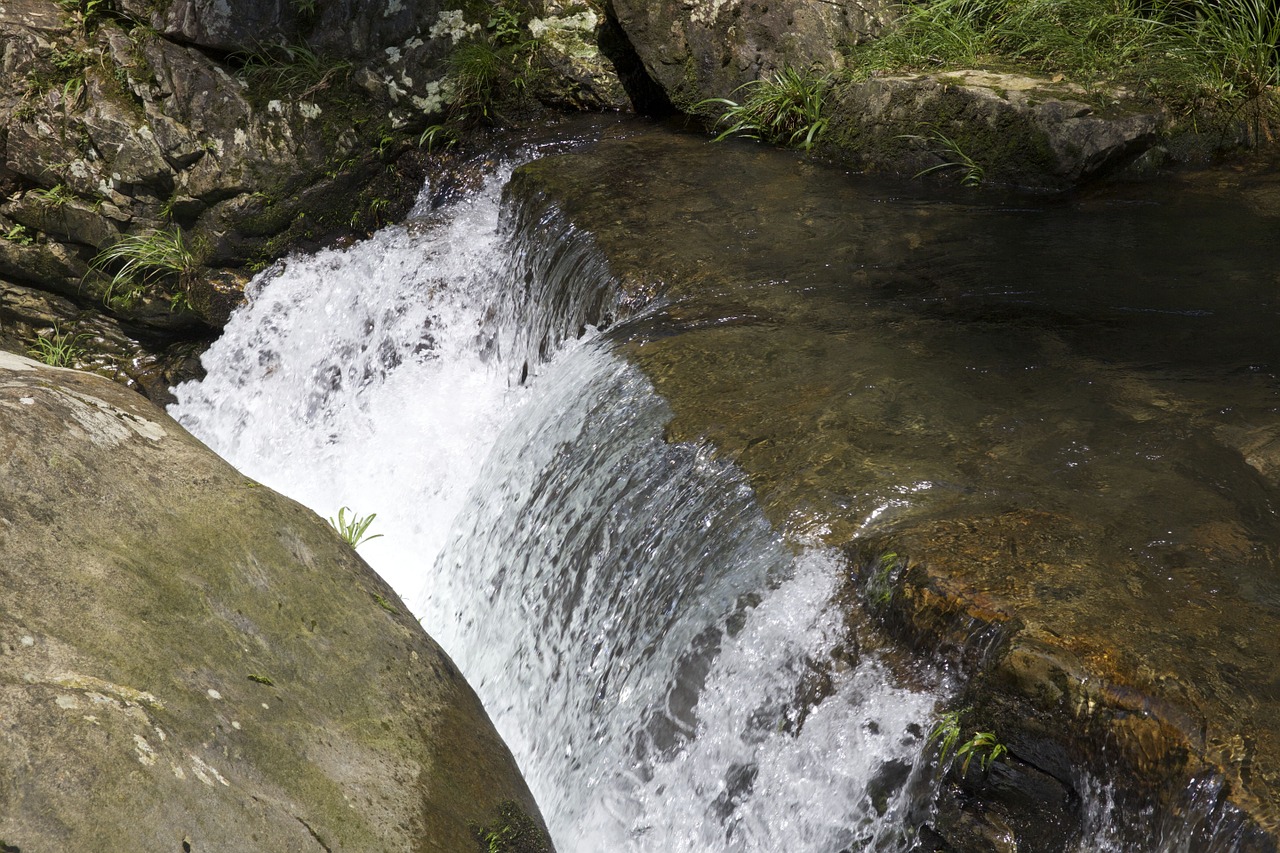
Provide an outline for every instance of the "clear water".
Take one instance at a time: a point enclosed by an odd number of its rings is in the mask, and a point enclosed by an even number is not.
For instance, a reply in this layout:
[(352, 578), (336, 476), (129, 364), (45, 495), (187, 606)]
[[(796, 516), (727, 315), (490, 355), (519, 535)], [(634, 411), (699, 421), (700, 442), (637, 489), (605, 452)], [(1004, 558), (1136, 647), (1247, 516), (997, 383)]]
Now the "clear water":
[(521, 271), (552, 266), (590, 284), (590, 257), (507, 243), (501, 235), (501, 191), (510, 166), (494, 171), (481, 191), (455, 205), (382, 232), (356, 247), (290, 260), (254, 281), (250, 299), (206, 357), (207, 379), (178, 388), (174, 417), (245, 473), (331, 517), (342, 507), (378, 515), (360, 552), (392, 584), (459, 664), (517, 757), (561, 851), (824, 851), (905, 846), (905, 818), (929, 783), (921, 743), (943, 691), (935, 674), (903, 674), (873, 650), (857, 651), (857, 629), (831, 600), (841, 580), (838, 560), (820, 548), (785, 544), (766, 522), (741, 474), (698, 443), (667, 443), (663, 430), (670, 413), (641, 372), (614, 354), (612, 343), (582, 326), (586, 303), (611, 298), (598, 285), (558, 302)]

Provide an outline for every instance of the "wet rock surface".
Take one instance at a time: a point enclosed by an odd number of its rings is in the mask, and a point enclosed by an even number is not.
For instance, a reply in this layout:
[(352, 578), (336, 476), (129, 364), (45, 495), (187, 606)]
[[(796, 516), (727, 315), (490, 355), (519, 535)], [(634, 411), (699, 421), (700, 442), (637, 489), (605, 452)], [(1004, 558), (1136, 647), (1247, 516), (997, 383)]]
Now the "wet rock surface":
[(0, 352), (0, 607), (6, 613), (0, 643), (0, 840), (8, 850), (479, 850), (473, 828), (505, 823), (514, 812), (538, 824), (537, 810), (512, 760), (469, 687), (392, 591), (327, 525), (308, 510), (241, 476), (140, 396), (100, 377), (52, 368)]
[[(645, 315), (612, 331), (674, 409), (669, 439), (708, 442), (745, 470), (770, 519), (792, 534), (850, 548), (858, 600), (917, 651), (967, 672), (974, 725), (998, 733), (1023, 773), (1021, 801), (999, 779), (967, 782), (938, 843), (976, 850), (1006, 830), (1027, 840), (1039, 813), (1082, 826), (1090, 779), (1111, 784), (1125, 807), (1154, 809), (1160, 825), (1140, 832), (1229, 849), (1273, 849), (1280, 822), (1280, 698), (1272, 688), (1280, 624), (1280, 576), (1276, 568), (1275, 388), (1280, 355), (1271, 331), (1277, 306), (1268, 248), (1277, 218), (1274, 173), (1240, 171), (1188, 176), (1164, 194), (1120, 185), (1064, 200), (989, 192), (956, 197), (905, 184), (860, 181), (759, 146), (718, 147), (696, 138), (655, 130), (531, 164), (516, 173), (512, 193), (550, 205), (598, 246), (625, 297), (652, 305)], [(864, 593), (884, 553), (896, 555), (884, 596)]]

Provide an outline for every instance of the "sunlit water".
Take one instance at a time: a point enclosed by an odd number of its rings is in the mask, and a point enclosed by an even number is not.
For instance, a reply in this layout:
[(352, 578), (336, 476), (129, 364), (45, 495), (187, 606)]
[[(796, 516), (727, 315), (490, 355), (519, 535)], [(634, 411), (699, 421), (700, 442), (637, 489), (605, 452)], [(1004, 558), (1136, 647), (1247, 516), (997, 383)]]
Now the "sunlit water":
[[(289, 260), (253, 283), (249, 301), (206, 357), (207, 379), (178, 388), (174, 416), (243, 472), (331, 517), (342, 507), (378, 515), (360, 552), (392, 584), (461, 666), (521, 764), (561, 851), (824, 851), (905, 847), (904, 818), (928, 781), (921, 743), (940, 695), (939, 679), (924, 672), (905, 687), (876, 655), (850, 652), (857, 630), (831, 601), (841, 578), (840, 562), (821, 549), (787, 544), (766, 523), (740, 473), (696, 444), (667, 444), (662, 435), (669, 413), (646, 379), (591, 328), (577, 340), (585, 300), (608, 300), (597, 288), (565, 301), (541, 292), (502, 234), (500, 192), (510, 168), (497, 169), (480, 192), (447, 209), (383, 231), (356, 247)], [(585, 282), (590, 258), (549, 258), (531, 264), (566, 266)]]

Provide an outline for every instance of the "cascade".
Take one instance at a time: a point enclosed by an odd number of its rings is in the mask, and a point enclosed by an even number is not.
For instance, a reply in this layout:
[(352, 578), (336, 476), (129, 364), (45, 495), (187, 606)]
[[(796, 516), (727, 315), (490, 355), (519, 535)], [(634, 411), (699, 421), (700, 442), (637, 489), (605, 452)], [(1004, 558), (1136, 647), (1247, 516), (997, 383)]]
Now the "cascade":
[[(433, 210), (429, 187), (408, 220), (349, 248), (290, 258), (255, 279), (247, 300), (206, 356), (207, 378), (178, 388), (173, 416), (245, 473), (328, 516), (378, 514), (359, 553), (392, 584), (459, 665), (510, 745), (562, 851), (776, 851), (908, 850), (934, 805), (937, 781), (925, 741), (953, 685), (947, 672), (900, 659), (839, 599), (846, 582), (843, 560), (815, 543), (786, 540), (768, 523), (744, 474), (703, 441), (671, 442), (664, 431), (673, 414), (644, 373), (620, 353), (628, 329), (655, 322), (643, 300), (621, 295), (590, 239), (550, 207), (504, 207), (503, 189), (517, 159), (494, 168), (478, 191)], [(1081, 778), (1079, 850), (1128, 850), (1109, 783)], [(1188, 850), (1189, 827), (1168, 824), (1152, 835), (1151, 850)]]
[(512, 248), (500, 230), (501, 193), (510, 165), (492, 174), (478, 194), (431, 214), (425, 200), (406, 225), (387, 228), (358, 246), (289, 259), (253, 282), (247, 302), (206, 357), (207, 379), (178, 388), (173, 415), (243, 472), (331, 517), (344, 505), (359, 514), (378, 513), (360, 553), (393, 584), (468, 676), (523, 768), (561, 850), (835, 850), (899, 836), (913, 773), (941, 686), (904, 686), (875, 654), (842, 652), (853, 633), (832, 601), (841, 567), (821, 549), (789, 547), (766, 524), (741, 476), (700, 445), (669, 445), (662, 439), (665, 406), (637, 369), (618, 359), (597, 331), (573, 338), (589, 318), (612, 312), (607, 286), (568, 296), (532, 291), (556, 276), (599, 285), (600, 270), (569, 234), (549, 245)]

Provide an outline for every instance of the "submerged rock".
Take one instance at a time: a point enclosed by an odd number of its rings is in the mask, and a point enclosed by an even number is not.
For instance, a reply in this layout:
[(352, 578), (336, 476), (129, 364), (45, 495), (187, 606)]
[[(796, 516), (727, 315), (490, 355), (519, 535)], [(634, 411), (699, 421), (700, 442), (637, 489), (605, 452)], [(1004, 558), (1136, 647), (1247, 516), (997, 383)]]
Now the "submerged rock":
[(51, 368), (0, 351), (0, 608), (6, 614), (0, 644), (0, 780), (0, 838), (8, 850), (482, 850), (474, 831), (522, 818), (521, 827), (540, 827), (537, 809), (504, 744), (453, 664), (376, 574), (314, 513), (240, 475), (143, 398), (101, 377)]

